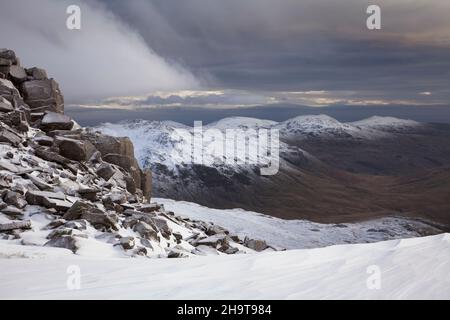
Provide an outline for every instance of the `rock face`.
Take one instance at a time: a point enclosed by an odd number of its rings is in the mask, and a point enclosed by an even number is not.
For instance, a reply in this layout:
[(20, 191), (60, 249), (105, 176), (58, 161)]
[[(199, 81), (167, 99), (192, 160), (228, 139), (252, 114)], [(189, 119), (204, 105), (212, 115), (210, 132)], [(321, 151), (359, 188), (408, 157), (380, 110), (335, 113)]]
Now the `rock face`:
[(46, 110), (60, 113), (64, 113), (64, 100), (62, 95), (59, 89), (58, 83), (52, 79), (45, 79), (43, 80), (32, 80), (22, 83), (21, 87), (21, 91), (24, 97), (24, 101), (28, 104), (33, 111), (38, 112), (46, 111)]

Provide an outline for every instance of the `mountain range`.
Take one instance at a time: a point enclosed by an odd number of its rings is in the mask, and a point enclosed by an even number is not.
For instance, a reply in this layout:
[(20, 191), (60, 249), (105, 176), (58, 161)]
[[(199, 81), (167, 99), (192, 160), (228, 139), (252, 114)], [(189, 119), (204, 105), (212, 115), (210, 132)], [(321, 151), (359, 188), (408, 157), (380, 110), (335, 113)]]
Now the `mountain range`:
[[(215, 208), (241, 208), (287, 219), (304, 219), (324, 223), (338, 223), (358, 221), (390, 216), (399, 216), (422, 220), (446, 230), (450, 225), (450, 143), (450, 125), (426, 123), (388, 117), (373, 117), (352, 123), (342, 123), (326, 115), (299, 116), (282, 122), (239, 117), (226, 118), (205, 126), (223, 131), (233, 128), (244, 130), (255, 129), (278, 129), (280, 136), (280, 168), (278, 174), (271, 176), (261, 176), (254, 164), (230, 164), (225, 161), (208, 165), (185, 162), (183, 156), (191, 142), (174, 134), (179, 128), (193, 132), (192, 127), (170, 121), (152, 121), (140, 120), (102, 124), (94, 129), (113, 136), (128, 136), (134, 142), (136, 156), (142, 166), (153, 171), (153, 194), (158, 197), (189, 201)], [(208, 156), (212, 141), (203, 144), (203, 154)]]

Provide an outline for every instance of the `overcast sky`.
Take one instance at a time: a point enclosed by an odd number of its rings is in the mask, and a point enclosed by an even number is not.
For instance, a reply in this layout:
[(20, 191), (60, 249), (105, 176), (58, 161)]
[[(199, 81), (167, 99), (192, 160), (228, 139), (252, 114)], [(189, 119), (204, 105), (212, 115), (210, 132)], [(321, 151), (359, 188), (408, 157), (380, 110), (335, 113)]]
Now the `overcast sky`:
[[(168, 106), (241, 106), (289, 103), (313, 106), (342, 105), (423, 105), (448, 104), (450, 93), (450, 0), (376, 0), (382, 11), (382, 30), (371, 31), (366, 28), (366, 8), (372, 1), (356, 0), (127, 0), (54, 1), (50, 0), (0, 0), (0, 32), (1, 46), (15, 49), (25, 65), (43, 65), (60, 83), (69, 103), (112, 104), (117, 107)], [(67, 4), (78, 4), (82, 11), (82, 31), (70, 31), (65, 28)]]

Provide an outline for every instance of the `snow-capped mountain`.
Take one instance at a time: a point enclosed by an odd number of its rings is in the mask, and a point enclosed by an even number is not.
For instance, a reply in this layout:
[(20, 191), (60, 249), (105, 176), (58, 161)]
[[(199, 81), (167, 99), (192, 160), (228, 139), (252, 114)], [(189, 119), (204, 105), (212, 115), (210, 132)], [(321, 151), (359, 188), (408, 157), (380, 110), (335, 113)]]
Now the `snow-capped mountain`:
[[(383, 216), (387, 214), (415, 216), (439, 216), (438, 220), (442, 222), (442, 208), (430, 206), (429, 199), (439, 202), (444, 197), (446, 184), (430, 191), (434, 195), (426, 197), (418, 186), (435, 177), (424, 173), (424, 169), (437, 169), (450, 163), (449, 131), (407, 120), (384, 117), (375, 117), (352, 123), (342, 123), (326, 115), (302, 116), (278, 123), (273, 121), (239, 117), (227, 118), (201, 127), (204, 132), (210, 130), (225, 134), (223, 141), (212, 135), (204, 137), (201, 152), (204, 161), (200, 163), (191, 161), (194, 127), (167, 121), (127, 121), (114, 124), (106, 123), (94, 129), (115, 136), (129, 136), (134, 143), (136, 156), (143, 167), (151, 169), (153, 176), (153, 193), (158, 197), (189, 201), (216, 208), (241, 208), (285, 218), (311, 219), (320, 222), (350, 221), (356, 218), (369, 218)], [(238, 129), (248, 134), (251, 139), (257, 138), (259, 130), (273, 130), (279, 133), (279, 170), (275, 176), (260, 176), (260, 165), (239, 149), (236, 154), (216, 154), (217, 149), (229, 140), (225, 133), (230, 129)], [(379, 201), (387, 188), (394, 194), (385, 201)], [(418, 176), (414, 179), (400, 179), (401, 175), (410, 175), (417, 172)]]
[(352, 126), (363, 129), (361, 130), (373, 129), (386, 132), (406, 132), (413, 129), (417, 129), (418, 127), (422, 126), (421, 123), (412, 120), (400, 119), (392, 117), (388, 117), (372, 116), (372, 117), (362, 120), (350, 123)]

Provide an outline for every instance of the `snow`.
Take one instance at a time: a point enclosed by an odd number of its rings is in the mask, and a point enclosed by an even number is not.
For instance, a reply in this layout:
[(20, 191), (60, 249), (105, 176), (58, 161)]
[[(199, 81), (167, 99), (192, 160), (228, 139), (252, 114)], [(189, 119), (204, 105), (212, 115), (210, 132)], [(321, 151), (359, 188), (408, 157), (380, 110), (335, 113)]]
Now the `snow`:
[(420, 123), (412, 120), (408, 120), (391, 117), (372, 116), (372, 117), (362, 120), (350, 123), (353, 125), (361, 127), (372, 128), (398, 127), (409, 126), (416, 126), (420, 125)]
[[(0, 258), (0, 299), (256, 299), (450, 299), (450, 233), (435, 236), (403, 240), (395, 240), (370, 244), (340, 245), (323, 248), (231, 256), (211, 256), (192, 259), (112, 259), (86, 258), (61, 254), (61, 249), (49, 248), (40, 248), (41, 254), (37, 254), (36, 248), (23, 246), (9, 247), (10, 259)], [(77, 290), (68, 290), (69, 266), (76, 266), (80, 272), (81, 288)], [(374, 268), (379, 274), (379, 287), (370, 286), (375, 275), (369, 272)], [(35, 259), (22, 259), (17, 257), (34, 255)], [(1, 252), (5, 252), (3, 242), (0, 241)]]
[(265, 120), (253, 118), (245, 117), (228, 117), (212, 123), (205, 126), (207, 128), (214, 128), (218, 129), (223, 130), (231, 128), (255, 129), (262, 128), (269, 128), (277, 124), (277, 122), (269, 120)]
[[(224, 133), (228, 129), (239, 129), (246, 131), (251, 138), (255, 138), (255, 131), (259, 129), (278, 129), (282, 138), (306, 139), (312, 137), (318, 137), (330, 139), (376, 139), (384, 137), (390, 134), (386, 128), (386, 124), (391, 128), (410, 126), (417, 123), (411, 121), (385, 117), (374, 117), (354, 123), (342, 123), (331, 117), (324, 115), (312, 115), (308, 116), (301, 116), (278, 123), (274, 121), (243, 117), (235, 117), (225, 118), (216, 122), (203, 126), (203, 130), (216, 129)], [(135, 120), (120, 122), (115, 124), (105, 123), (93, 129), (103, 132), (102, 133), (118, 137), (128, 136), (134, 143), (136, 157), (142, 166), (149, 167), (159, 164), (164, 165), (169, 171), (177, 172), (177, 167), (192, 163), (191, 155), (193, 143), (193, 127), (170, 121), (157, 121)], [(217, 167), (217, 163), (226, 163), (226, 167), (232, 167), (237, 170), (249, 166), (238, 162), (233, 164), (224, 161), (224, 157), (217, 156), (217, 150), (223, 149), (223, 141), (210, 137), (203, 140), (203, 164)], [(280, 142), (280, 152), (287, 151), (288, 146)], [(186, 133), (180, 135), (180, 128)], [(240, 153), (238, 149), (238, 159)]]
[(304, 220), (285, 220), (254, 212), (237, 209), (224, 210), (205, 207), (193, 203), (160, 198), (155, 198), (154, 201), (163, 204), (166, 210), (172, 211), (177, 215), (197, 220), (212, 222), (223, 227), (242, 238), (246, 236), (257, 239), (264, 239), (268, 244), (277, 248), (296, 249), (324, 247), (336, 244), (376, 242), (391, 239), (414, 237), (421, 235), (416, 230), (433, 228), (421, 222), (398, 217), (387, 217), (359, 223), (333, 224), (322, 224)]

